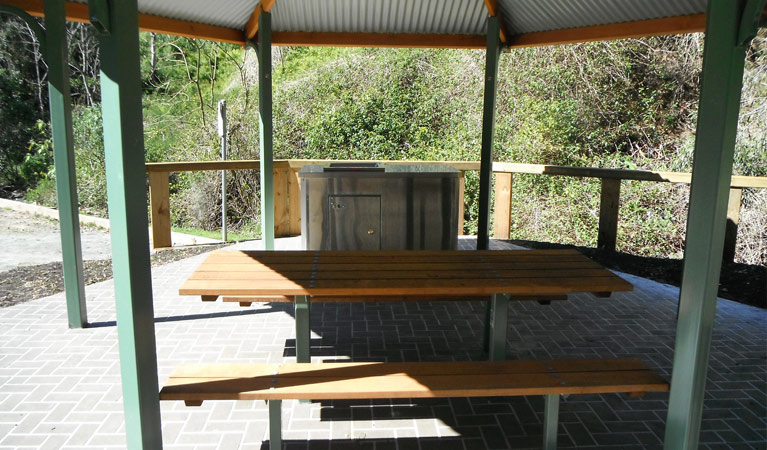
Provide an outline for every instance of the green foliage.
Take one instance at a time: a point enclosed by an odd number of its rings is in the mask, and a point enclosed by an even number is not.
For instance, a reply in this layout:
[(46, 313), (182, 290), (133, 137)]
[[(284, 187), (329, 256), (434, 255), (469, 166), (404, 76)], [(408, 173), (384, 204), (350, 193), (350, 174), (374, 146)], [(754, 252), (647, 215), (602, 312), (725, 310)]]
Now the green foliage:
[[(221, 239), (221, 234), (220, 230), (216, 231), (206, 230), (198, 228), (186, 227), (172, 227), (172, 231), (219, 240)], [(227, 230), (227, 242), (234, 242), (255, 239), (258, 235), (250, 232), (231, 231)]]
[[(515, 50), (503, 54), (500, 62), (494, 161), (680, 171), (691, 171), (702, 46), (701, 34)], [(408, 49), (273, 48), (274, 136), (275, 158), (458, 160), (478, 160), (481, 139), (484, 51)], [(151, 161), (218, 160), (220, 143), (216, 130), (216, 104), (227, 99), (230, 159), (257, 159), (260, 154), (256, 56), (233, 46), (178, 37), (140, 33), (146, 158)], [(0, 184), (24, 189), (39, 185), (27, 195), (43, 200), (53, 183), (45, 168), (44, 137), (33, 127), (42, 112), (38, 99), (43, 91), (35, 81), (34, 64), (20, 64), (19, 52), (34, 53), (33, 44), (19, 27), (0, 24)], [(512, 204), (512, 234), (514, 238), (595, 245), (599, 205), (599, 181), (560, 177), (515, 175)], [(682, 256), (688, 188), (662, 183), (624, 182), (622, 186), (618, 244), (620, 250), (648, 256)], [(76, 163), (81, 206), (97, 214), (106, 214), (106, 195), (100, 111), (95, 75), (98, 65), (89, 28), (71, 27), (69, 39), (73, 71)], [(739, 174), (767, 176), (767, 56), (764, 30), (749, 51), (744, 79), (743, 108), (733, 170)], [(220, 228), (220, 176), (214, 172), (172, 174), (170, 179), (172, 224), (217, 232)], [(259, 235), (260, 181), (256, 171), (231, 171), (227, 185), (230, 227)], [(466, 173), (466, 234), (476, 234), (478, 210), (478, 174)], [(753, 224), (764, 223), (764, 194), (745, 191), (743, 210)], [(758, 239), (764, 231), (743, 226), (749, 240)], [(752, 255), (764, 248), (749, 243)], [(767, 262), (767, 255), (749, 259)], [(37, 142), (30, 153), (29, 141)]]
[(40, 154), (38, 146), (34, 145), (30, 148), (30, 143), (40, 141), (42, 131), (38, 125), (39, 111), (35, 108), (34, 96), (33, 92), (29, 91), (23, 83), (4, 69), (0, 69), (0, 185), (4, 185), (14, 190), (22, 190), (34, 186), (42, 175), (47, 171), (47, 167), (39, 167), (39, 163), (45, 161), (44, 155)]
[(42, 178), (35, 187), (28, 190), (25, 195), (26, 200), (33, 203), (48, 207), (56, 208), (57, 204), (57, 199), (56, 182), (54, 178)]
[(107, 210), (107, 202), (106, 183), (101, 113), (100, 105), (90, 107), (80, 106), (73, 109), (73, 132), (75, 152), (75, 162), (78, 191), (78, 198), (81, 209), (99, 216), (106, 216)]

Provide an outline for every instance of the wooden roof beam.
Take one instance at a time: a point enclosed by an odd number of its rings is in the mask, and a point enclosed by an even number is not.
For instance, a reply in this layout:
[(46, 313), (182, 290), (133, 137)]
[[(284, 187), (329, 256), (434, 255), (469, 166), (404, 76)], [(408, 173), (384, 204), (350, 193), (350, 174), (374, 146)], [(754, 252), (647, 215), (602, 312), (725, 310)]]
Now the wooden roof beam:
[(409, 33), (348, 33), (326, 32), (272, 32), (272, 44), (276, 46), (320, 46), (343, 47), (369, 47), (392, 48), (445, 48), (482, 49), (486, 48), (486, 35), (427, 34)]
[(256, 7), (252, 13), (246, 25), (245, 30), (245, 41), (251, 40), (256, 36), (258, 28), (259, 18), (261, 12), (269, 12), (274, 5), (275, 0), (260, 0)]
[(698, 15), (681, 16), (593, 26), (549, 31), (527, 33), (511, 36), (507, 44), (512, 48), (518, 48), (588, 42), (603, 41), (653, 36), (683, 34), (697, 32), (705, 32), (706, 14), (696, 14)]
[(497, 3), (497, 0), (484, 0), (488, 12), (491, 17), (498, 17), (500, 28), (500, 39), (502, 43), (507, 43), (507, 36), (509, 36), (506, 27), (504, 19), (500, 12), (500, 9)]
[[(705, 31), (705, 14), (611, 24), (506, 36), (508, 45), (512, 48), (517, 48), (642, 37), (646, 36), (669, 35)], [(486, 47), (486, 36), (480, 35), (361, 33), (299, 32), (273, 32), (273, 44), (287, 46), (405, 47), (420, 48), (471, 48), (482, 49)], [(139, 17), (139, 29), (145, 31), (245, 45), (245, 35), (241, 30), (161, 17), (142, 13)], [(33, 16), (43, 17), (43, 0), (0, 0), (5, 4), (23, 9)], [(66, 19), (72, 21), (89, 22), (88, 5), (83, 3), (66, 2)], [(271, 10), (275, 0), (262, 0), (254, 14), (264, 6)]]
[[(139, 29), (142, 31), (181, 36), (244, 45), (245, 41), (241, 30), (199, 23), (176, 19), (172, 19), (148, 14), (140, 13), (138, 18), (139, 22)], [(87, 3), (66, 2), (66, 20), (76, 22), (89, 22), (89, 13)], [(33, 16), (42, 17), (44, 13), (42, 0), (0, 0), (5, 4), (17, 7), (24, 10)]]

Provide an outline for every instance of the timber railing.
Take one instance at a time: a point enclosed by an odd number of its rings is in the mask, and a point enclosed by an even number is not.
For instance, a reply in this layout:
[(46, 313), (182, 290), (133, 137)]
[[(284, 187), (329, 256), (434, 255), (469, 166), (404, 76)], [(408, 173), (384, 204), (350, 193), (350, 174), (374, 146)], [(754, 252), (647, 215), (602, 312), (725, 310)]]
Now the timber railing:
[[(679, 183), (690, 184), (691, 173), (558, 166), (494, 162), (493, 169), (495, 181), (494, 220), (493, 224), (494, 238), (509, 239), (511, 220), (511, 203), (513, 174), (533, 174), (551, 176), (589, 177), (601, 179), (601, 196), (597, 247), (615, 251), (616, 246), (621, 180)], [(260, 170), (260, 162), (256, 160), (231, 160), (225, 161), (174, 162), (146, 163), (149, 178), (151, 219), (154, 248), (171, 247), (171, 229), (169, 195), (169, 172), (216, 170)], [(273, 165), (274, 185), (274, 209), (275, 237), (295, 236), (301, 233), (299, 170), (305, 165), (330, 163), (336, 160), (275, 160)], [(740, 213), (742, 190), (746, 188), (767, 188), (767, 177), (733, 176), (731, 180), (724, 251), (724, 259), (731, 262), (734, 258)], [(392, 164), (435, 164), (451, 166), (461, 171), (459, 199), (460, 199), (458, 233), (463, 234), (465, 205), (464, 201), (465, 171), (479, 171), (480, 163), (475, 161), (362, 161)]]

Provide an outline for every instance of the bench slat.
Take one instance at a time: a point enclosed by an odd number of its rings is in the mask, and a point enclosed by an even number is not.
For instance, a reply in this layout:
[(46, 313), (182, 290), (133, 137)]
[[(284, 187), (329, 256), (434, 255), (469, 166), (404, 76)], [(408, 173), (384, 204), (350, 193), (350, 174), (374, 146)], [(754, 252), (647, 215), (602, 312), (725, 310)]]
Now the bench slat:
[[(279, 280), (289, 279), (294, 281), (305, 280), (327, 281), (334, 280), (356, 280), (361, 277), (357, 272), (347, 271), (325, 271), (317, 273), (310, 270), (303, 270), (299, 271), (265, 271), (255, 272), (245, 271), (241, 272), (205, 271), (196, 272), (188, 279), (193, 280), (242, 280), (246, 281)], [(376, 270), (366, 271), (364, 275), (367, 279), (383, 280), (394, 279), (496, 279), (498, 274), (484, 270), (431, 270), (409, 271), (384, 271)], [(505, 272), (505, 278), (510, 279), (553, 276), (560, 277), (604, 277), (604, 269), (599, 268), (553, 269), (547, 268), (545, 269), (521, 269)]]
[(526, 361), (444, 363), (337, 363), (313, 364), (188, 366), (179, 368), (170, 378), (160, 394), (162, 400), (246, 400), (313, 399), (318, 400), (349, 399), (502, 396), (529, 395), (664, 391), (668, 390), (668, 383), (638, 360), (614, 360)]
[(587, 258), (575, 250), (514, 250), (511, 256), (509, 251), (487, 250), (482, 251), (450, 250), (443, 250), (429, 251), (425, 250), (389, 251), (286, 251), (279, 252), (265, 251), (245, 251), (219, 250), (211, 253), (206, 259), (218, 263), (228, 261), (235, 263), (257, 260), (270, 263), (289, 262), (314, 262), (314, 261), (347, 263), (364, 262), (372, 257), (382, 261), (401, 262), (415, 259), (419, 261), (448, 262), (452, 260), (464, 261), (468, 260), (497, 262), (504, 261), (518, 261), (548, 259), (575, 260)]
[(298, 282), (291, 280), (265, 280), (255, 283), (251, 280), (187, 280), (179, 289), (179, 295), (224, 295), (228, 296), (249, 295), (317, 295), (321, 296), (350, 295), (354, 296), (375, 295), (489, 295), (500, 292), (512, 295), (552, 295), (576, 292), (607, 292), (631, 290), (631, 284), (605, 271), (604, 276), (592, 277), (555, 277), (500, 279), (442, 279), (334, 280), (326, 280)]
[[(413, 295), (409, 296), (401, 295), (389, 295), (387, 296), (315, 296), (311, 298), (311, 303), (326, 302), (411, 302), (434, 301), (489, 301), (491, 296), (470, 296), (424, 295), (417, 296)], [(250, 306), (253, 302), (268, 303), (290, 303), (294, 301), (294, 297), (284, 296), (224, 296), (221, 301), (240, 303), (244, 306)], [(515, 296), (512, 300), (519, 301), (554, 301), (567, 300), (567, 295), (550, 295), (548, 296)]]
[[(196, 270), (200, 272), (279, 272), (310, 271), (314, 269), (313, 262), (264, 264), (251, 260), (238, 263), (207, 261)], [(593, 261), (563, 261), (558, 260), (525, 262), (521, 261), (492, 263), (492, 268), (497, 271), (515, 270), (589, 268), (603, 268), (599, 264)], [(318, 265), (324, 271), (339, 271), (358, 270), (362, 267), (382, 271), (404, 271), (421, 270), (425, 267), (423, 263), (361, 263), (323, 263)], [(469, 262), (464, 263), (452, 262), (428, 262), (428, 268), (432, 270), (487, 270), (488, 262)]]

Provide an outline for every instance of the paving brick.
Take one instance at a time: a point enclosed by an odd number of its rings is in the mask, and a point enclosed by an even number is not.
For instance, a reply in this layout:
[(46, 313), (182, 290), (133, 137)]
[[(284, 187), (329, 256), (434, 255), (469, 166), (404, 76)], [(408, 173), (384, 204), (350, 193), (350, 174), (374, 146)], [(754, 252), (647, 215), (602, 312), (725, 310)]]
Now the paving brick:
[[(0, 449), (100, 449), (125, 447), (113, 282), (107, 281), (86, 287), (91, 327), (80, 331), (67, 329), (63, 293), (0, 310)], [(286, 448), (335, 450), (348, 448), (385, 450), (541, 448), (543, 400), (539, 397), (461, 399), (409, 399), (313, 403), (283, 402)], [(668, 377), (672, 368), (678, 289), (625, 275), (636, 287), (633, 292), (616, 294), (609, 299), (597, 299), (588, 294), (571, 295), (569, 300), (541, 306), (536, 302), (511, 302), (507, 350), (511, 359), (602, 357), (639, 357)], [(485, 304), (478, 302), (318, 303), (311, 308), (313, 360), (457, 361), (486, 359), (481, 347)], [(179, 285), (205, 257), (199, 256), (152, 269), (159, 379), (162, 384), (176, 365), (184, 363), (280, 362), (295, 356), (293, 310), (289, 304), (254, 304), (248, 308), (176, 295)], [(700, 442), (702, 448), (743, 448), (764, 450), (767, 445), (767, 312), (725, 300), (718, 301)], [(641, 400), (620, 395), (573, 395), (561, 400), (559, 439), (560, 448), (659, 448), (664, 433), (668, 393), (649, 393)], [(187, 408), (180, 402), (162, 403), (164, 448), (173, 450), (230, 449), (267, 449), (267, 410), (262, 402), (207, 402), (198, 408)], [(460, 239), (461, 248), (472, 249), (472, 239)], [(490, 248), (500, 248), (505, 243), (493, 241)]]

